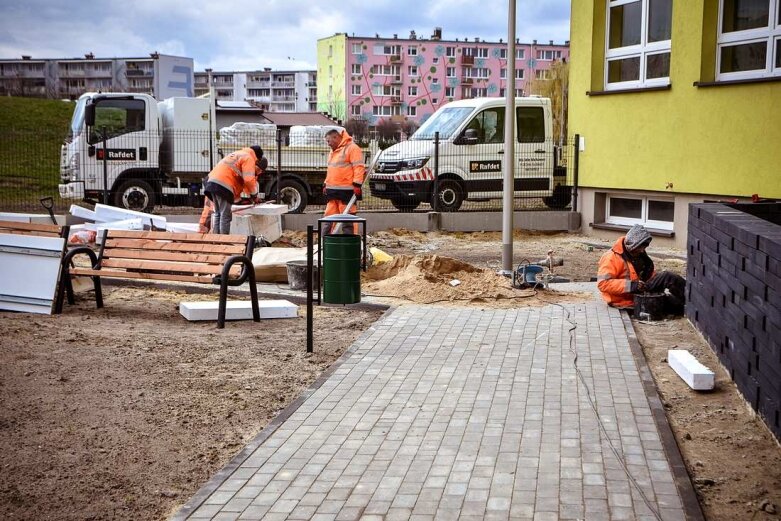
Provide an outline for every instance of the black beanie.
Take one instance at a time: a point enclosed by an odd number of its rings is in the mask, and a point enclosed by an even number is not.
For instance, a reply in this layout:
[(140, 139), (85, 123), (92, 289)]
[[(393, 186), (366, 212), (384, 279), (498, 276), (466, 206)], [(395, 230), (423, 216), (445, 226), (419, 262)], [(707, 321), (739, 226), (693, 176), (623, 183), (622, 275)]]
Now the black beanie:
[(264, 153), (262, 149), (259, 145), (254, 145), (250, 147), (255, 153), (257, 159), (261, 159), (263, 157)]

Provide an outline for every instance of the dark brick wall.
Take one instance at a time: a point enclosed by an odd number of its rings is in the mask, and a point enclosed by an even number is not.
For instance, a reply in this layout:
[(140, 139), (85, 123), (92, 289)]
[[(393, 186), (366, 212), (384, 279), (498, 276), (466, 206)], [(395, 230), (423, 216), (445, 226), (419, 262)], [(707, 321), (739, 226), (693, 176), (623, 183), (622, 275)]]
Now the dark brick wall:
[(687, 249), (687, 316), (706, 338), (747, 400), (766, 422), (777, 438), (781, 439), (781, 225), (781, 204), (690, 204), (689, 211)]

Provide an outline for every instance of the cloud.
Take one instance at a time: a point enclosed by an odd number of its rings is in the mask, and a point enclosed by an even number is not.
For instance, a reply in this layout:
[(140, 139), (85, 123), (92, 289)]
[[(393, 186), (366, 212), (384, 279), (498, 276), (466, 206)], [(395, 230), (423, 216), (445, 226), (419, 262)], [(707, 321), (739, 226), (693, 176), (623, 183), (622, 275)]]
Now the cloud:
[[(338, 4), (315, 4), (302, 0), (229, 0), (220, 2), (197, 0), (99, 0), (91, 2), (70, 2), (59, 0), (0, 0), (0, 58), (14, 58), (26, 54), (40, 58), (77, 57), (91, 51), (98, 57), (145, 56), (154, 51), (194, 58), (197, 70), (208, 67), (218, 70), (249, 70), (267, 67), (290, 70), (316, 68), (316, 40), (341, 32), (360, 36), (373, 36), (377, 33), (390, 39), (394, 33), (405, 39), (413, 29), (422, 38), (428, 38), (435, 27), (442, 27), (445, 39), (479, 38), (491, 41), (506, 39), (507, 1), (485, 0), (478, 6), (473, 0), (387, 1), (344, 0)], [(523, 42), (533, 39), (562, 41), (569, 38), (569, 0), (519, 0), (517, 8), (517, 33)]]

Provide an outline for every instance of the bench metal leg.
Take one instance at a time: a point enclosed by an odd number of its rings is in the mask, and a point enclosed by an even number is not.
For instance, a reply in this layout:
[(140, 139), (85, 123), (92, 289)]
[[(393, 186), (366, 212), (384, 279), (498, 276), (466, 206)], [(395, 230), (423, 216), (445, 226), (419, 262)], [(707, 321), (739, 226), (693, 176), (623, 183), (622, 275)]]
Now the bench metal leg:
[[(67, 252), (62, 262), (61, 267), (60, 278), (54, 312), (58, 314), (62, 313), (63, 305), (66, 294), (70, 305), (75, 304), (75, 300), (72, 279), (69, 271), (74, 257), (79, 254), (86, 254), (89, 258), (93, 269), (97, 269), (98, 260), (95, 252), (90, 249), (85, 247), (80, 247)], [(91, 276), (95, 294), (96, 308), (103, 308), (102, 289), (99, 276)]]
[[(249, 278), (252, 311), (253, 313), (253, 321), (260, 322), (260, 317), (259, 308), (257, 300), (257, 291), (254, 267), (250, 259), (247, 256), (235, 255), (228, 258), (223, 267), (222, 273), (219, 278), (220, 290), (220, 297), (218, 311), (218, 329), (224, 328), (227, 303), (227, 297), (228, 285), (240, 285), (245, 278)], [(246, 277), (242, 275), (238, 280), (231, 282), (229, 278), (231, 268), (237, 263), (243, 264), (243, 272), (246, 273)]]

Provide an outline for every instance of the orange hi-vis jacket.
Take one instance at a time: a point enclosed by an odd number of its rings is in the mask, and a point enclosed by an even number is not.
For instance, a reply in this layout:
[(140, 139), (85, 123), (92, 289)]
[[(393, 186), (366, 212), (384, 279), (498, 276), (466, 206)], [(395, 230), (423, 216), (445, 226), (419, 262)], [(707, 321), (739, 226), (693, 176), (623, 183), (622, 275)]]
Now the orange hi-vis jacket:
[(345, 192), (348, 201), (353, 193), (353, 185), (362, 185), (365, 175), (365, 166), (363, 153), (360, 147), (354, 143), (351, 137), (346, 131), (342, 131), (341, 140), (337, 148), (329, 153), (325, 183), (326, 195), (328, 199), (341, 198), (339, 192)]
[(640, 279), (632, 264), (624, 257), (624, 236), (617, 239), (611, 250), (603, 254), (599, 262), (597, 281), (597, 286), (603, 298), (609, 306), (620, 307), (631, 307), (635, 304), (631, 288), (631, 283)]
[(245, 192), (253, 198), (259, 191), (256, 176), (256, 156), (254, 151), (250, 148), (244, 148), (229, 154), (218, 163), (210, 173), (208, 177), (208, 181), (218, 184), (231, 191), (234, 195), (234, 199), (239, 198), (241, 193)]

